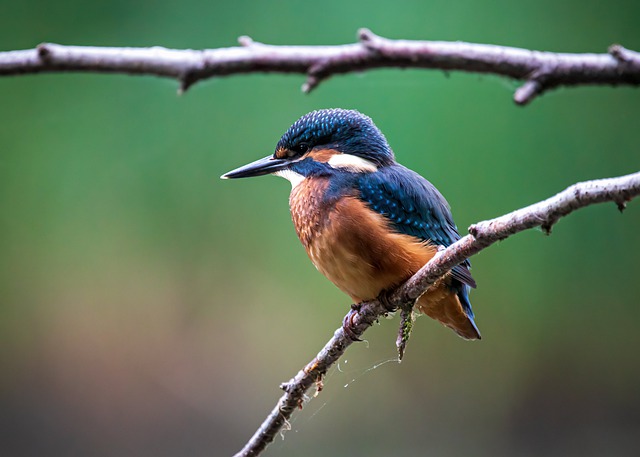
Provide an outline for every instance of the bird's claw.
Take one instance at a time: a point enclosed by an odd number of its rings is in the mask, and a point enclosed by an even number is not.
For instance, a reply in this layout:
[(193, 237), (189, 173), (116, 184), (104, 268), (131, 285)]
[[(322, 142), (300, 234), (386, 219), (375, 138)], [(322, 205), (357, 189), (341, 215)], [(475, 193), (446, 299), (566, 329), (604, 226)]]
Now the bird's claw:
[(351, 309), (348, 313), (343, 320), (342, 327), (344, 333), (346, 337), (355, 342), (363, 341), (359, 337), (354, 330), (355, 326), (354, 319), (360, 309), (360, 304), (352, 304)]
[(398, 308), (393, 302), (391, 298), (394, 291), (393, 289), (385, 289), (380, 292), (377, 298), (378, 301), (386, 308), (387, 312), (395, 312)]

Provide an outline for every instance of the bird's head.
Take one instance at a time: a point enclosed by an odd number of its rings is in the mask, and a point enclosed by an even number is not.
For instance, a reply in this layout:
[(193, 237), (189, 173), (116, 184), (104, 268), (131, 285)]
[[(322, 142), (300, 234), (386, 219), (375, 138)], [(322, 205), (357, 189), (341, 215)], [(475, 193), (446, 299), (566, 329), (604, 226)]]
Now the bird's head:
[(337, 170), (345, 172), (360, 173), (375, 172), (380, 168), (395, 163), (394, 155), (384, 136), (370, 118), (355, 110), (333, 109), (325, 109), (311, 112), (301, 117), (286, 131), (277, 144), (274, 154), (231, 171), (222, 176), (223, 179), (250, 177), (268, 174), (275, 174), (287, 178), (294, 184), (309, 176), (327, 174)]

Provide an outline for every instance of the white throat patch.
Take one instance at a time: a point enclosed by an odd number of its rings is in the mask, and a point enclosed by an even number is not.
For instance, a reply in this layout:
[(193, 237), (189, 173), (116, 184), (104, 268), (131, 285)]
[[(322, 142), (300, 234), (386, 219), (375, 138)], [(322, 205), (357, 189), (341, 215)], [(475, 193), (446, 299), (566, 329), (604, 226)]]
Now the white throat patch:
[(293, 189), (302, 182), (306, 178), (300, 174), (288, 169), (283, 169), (272, 174), (286, 179), (290, 182)]
[(354, 172), (377, 172), (377, 166), (372, 162), (366, 159), (350, 154), (336, 154), (331, 157), (327, 163), (334, 168), (339, 168)]

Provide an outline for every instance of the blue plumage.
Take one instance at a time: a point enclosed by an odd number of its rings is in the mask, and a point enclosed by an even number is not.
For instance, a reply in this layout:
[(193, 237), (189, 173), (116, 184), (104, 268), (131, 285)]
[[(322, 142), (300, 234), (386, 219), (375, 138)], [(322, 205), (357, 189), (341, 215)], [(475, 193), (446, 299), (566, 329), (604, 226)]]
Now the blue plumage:
[[(454, 222), (447, 202), (438, 190), (428, 181), (418, 174), (399, 164), (382, 168), (375, 173), (363, 174), (358, 181), (358, 187), (362, 199), (368, 203), (371, 209), (383, 215), (389, 219), (396, 230), (402, 233), (416, 237), (424, 241), (429, 241), (436, 245), (448, 246), (461, 238)], [(465, 262), (455, 267), (452, 272), (454, 277), (461, 282), (475, 288), (476, 284), (469, 272), (470, 263), (467, 259)]]
[(396, 165), (382, 169), (375, 173), (362, 175), (357, 183), (361, 196), (370, 206), (373, 210), (382, 214), (390, 219), (396, 229), (400, 232), (426, 240), (431, 240), (434, 244), (448, 246), (459, 237), (455, 231), (447, 228), (451, 223), (445, 203), (439, 192), (415, 173), (399, 165)]

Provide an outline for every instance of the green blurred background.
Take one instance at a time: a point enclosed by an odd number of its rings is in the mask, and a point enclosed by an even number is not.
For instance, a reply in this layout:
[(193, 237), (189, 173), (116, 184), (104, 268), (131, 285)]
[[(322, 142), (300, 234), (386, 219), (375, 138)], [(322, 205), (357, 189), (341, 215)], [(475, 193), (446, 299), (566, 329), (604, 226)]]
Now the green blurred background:
[[(468, 225), (541, 200), (577, 181), (627, 174), (639, 170), (640, 89), (604, 87), (557, 90), (520, 109), (511, 100), (517, 84), (497, 77), (412, 70), (383, 70), (332, 78), (308, 96), (301, 93), (302, 76), (262, 75), (239, 76), (198, 83), (186, 96), (176, 96), (177, 82), (158, 78), (84, 74), (41, 75), (0, 79), (0, 456), (229, 456), (243, 445), (279, 398), (279, 383), (288, 379), (319, 350), (342, 320), (350, 301), (312, 267), (295, 235), (287, 210), (288, 182), (271, 177), (235, 182), (219, 181), (222, 172), (271, 153), (279, 137), (296, 118), (313, 109), (331, 107), (357, 108), (372, 117), (388, 138), (400, 161), (429, 178), (447, 196), (462, 233)], [(469, 344), (428, 318), (419, 318), (403, 364), (394, 363), (397, 320), (385, 320), (366, 334), (368, 342), (354, 345), (325, 381), (325, 390), (295, 415), (284, 441), (278, 437), (265, 456), (497, 456), (640, 456), (640, 363), (638, 255), (640, 251), (640, 203), (633, 201), (623, 216), (610, 204), (587, 208), (559, 222), (550, 238), (530, 230), (490, 248), (472, 260), (479, 287), (471, 297), (484, 340)], [(359, 26), (392, 38), (462, 40), (553, 51), (602, 52), (613, 42), (640, 50), (639, 3), (630, 1), (397, 1), (260, 2), (256, 1), (22, 1), (0, 3), (0, 49), (29, 49), (41, 42), (114, 46), (160, 46), (195, 49), (234, 46), (240, 34), (272, 44), (339, 44), (353, 42)]]

